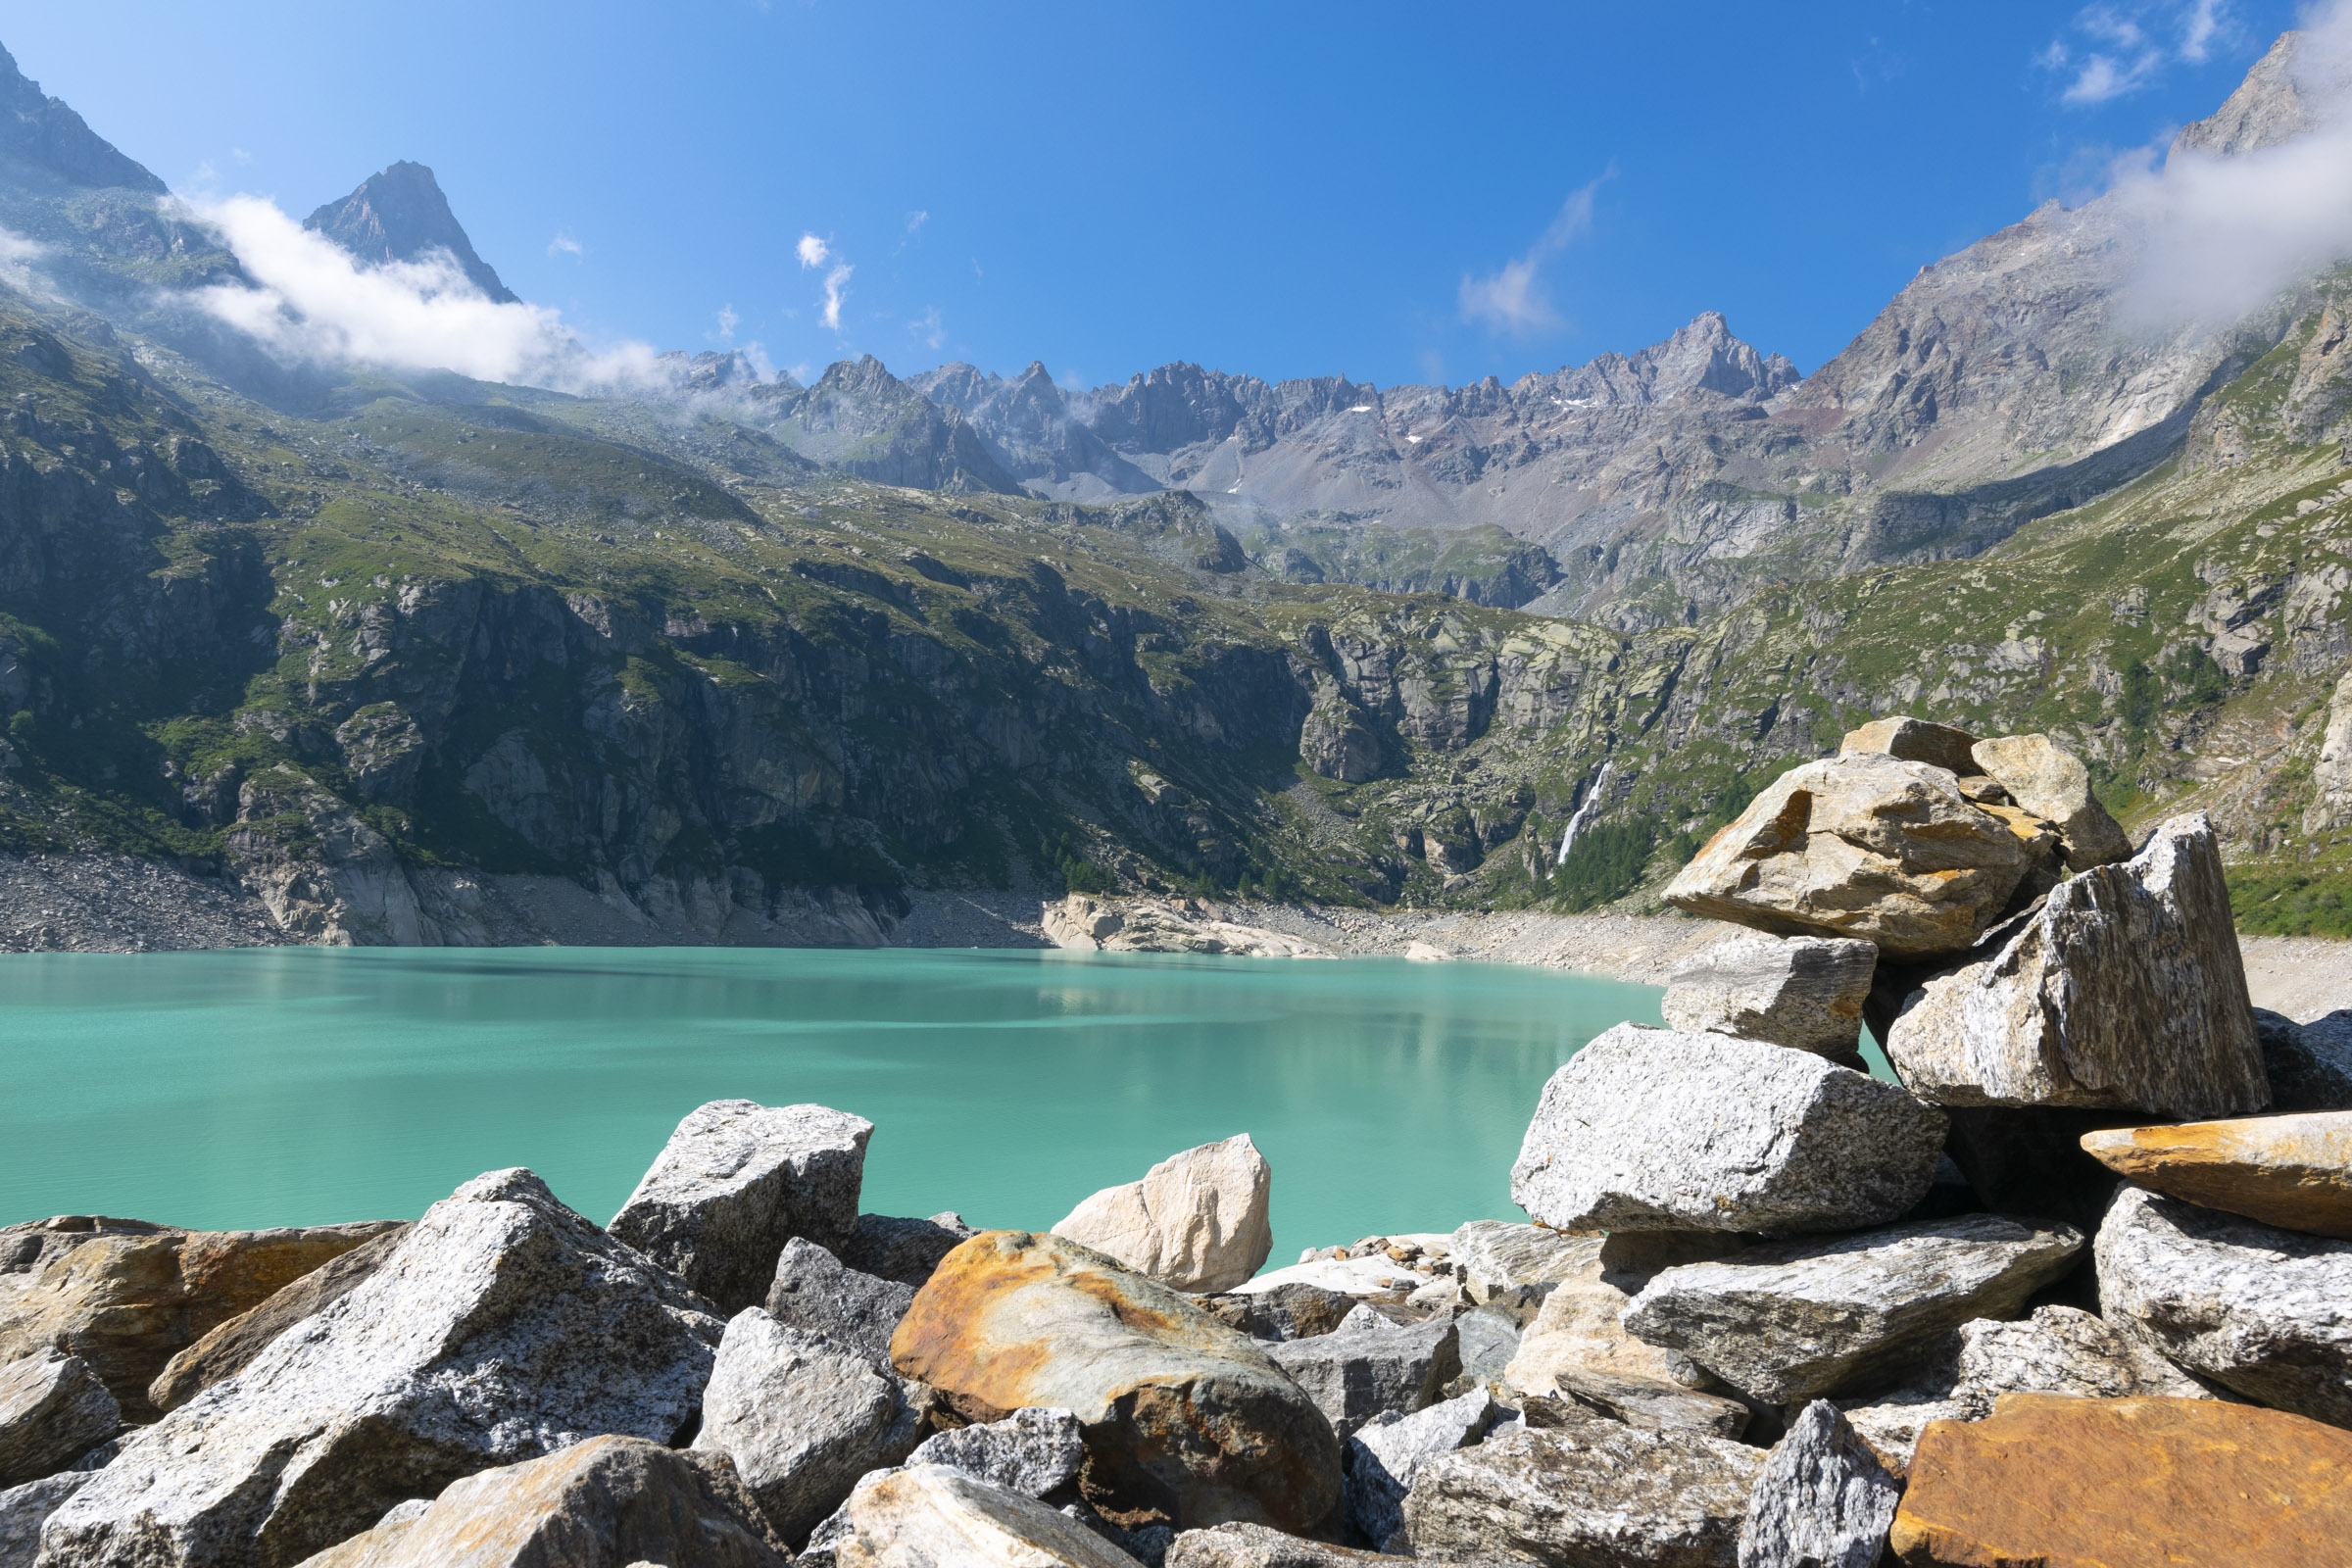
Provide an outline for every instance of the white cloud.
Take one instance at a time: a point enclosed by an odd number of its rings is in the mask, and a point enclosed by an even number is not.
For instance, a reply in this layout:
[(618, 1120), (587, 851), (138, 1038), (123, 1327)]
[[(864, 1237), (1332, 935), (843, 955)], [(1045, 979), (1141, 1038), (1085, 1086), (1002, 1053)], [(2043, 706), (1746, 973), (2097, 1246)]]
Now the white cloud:
[(723, 305), (715, 314), (715, 333), (720, 340), (732, 340), (741, 318), (730, 305)]
[(1594, 198), (1599, 185), (1611, 175), (1606, 173), (1571, 194), (1556, 217), (1526, 254), (1509, 262), (1493, 274), (1475, 278), (1465, 274), (1459, 286), (1459, 306), (1462, 319), (1522, 336), (1559, 326), (1561, 318), (1551, 303), (1541, 273), (1545, 263), (1592, 226)]
[(2077, 14), (2071, 27), (2091, 41), (2090, 52), (2080, 55), (2062, 39), (2054, 38), (2034, 63), (2050, 72), (2073, 69), (2073, 78), (2060, 94), (2063, 102), (2083, 107), (2105, 103), (2152, 84), (2174, 59), (2196, 66), (2208, 62), (2216, 46), (2233, 38), (2238, 30), (2228, 0), (2143, 0), (2133, 5), (2095, 4)]
[(584, 247), (567, 229), (558, 231), (548, 243), (547, 252), (548, 256), (567, 255), (577, 258), (584, 257)]
[(2227, 7), (2223, 0), (2196, 0), (2182, 25), (2181, 57), (2191, 63), (2202, 64), (2208, 59), (2211, 49), (2228, 25)]
[(0, 281), (22, 293), (46, 296), (50, 291), (44, 282), (36, 278), (30, 265), (49, 249), (39, 242), (0, 226)]
[(2149, 51), (2129, 62), (2121, 62), (2104, 53), (2094, 53), (2085, 60), (2079, 74), (2061, 95), (2063, 101), (2072, 104), (2098, 104), (2126, 94), (2145, 84), (2160, 62), (2160, 57)]
[(811, 269), (823, 266), (831, 254), (826, 242), (812, 233), (804, 233), (797, 245), (797, 253), (801, 266), (805, 269)]
[(837, 333), (841, 330), (840, 316), (847, 292), (846, 286), (854, 270), (852, 266), (839, 258), (826, 241), (811, 233), (804, 233), (795, 248), (803, 270), (826, 269), (823, 280), (823, 306), (820, 317), (823, 325)]
[(915, 210), (907, 213), (906, 220), (906, 232), (909, 235), (915, 234), (927, 220), (930, 215), (924, 210)]
[(906, 323), (908, 332), (918, 341), (935, 351), (943, 346), (946, 336), (941, 315), (936, 307), (929, 307), (922, 317)]

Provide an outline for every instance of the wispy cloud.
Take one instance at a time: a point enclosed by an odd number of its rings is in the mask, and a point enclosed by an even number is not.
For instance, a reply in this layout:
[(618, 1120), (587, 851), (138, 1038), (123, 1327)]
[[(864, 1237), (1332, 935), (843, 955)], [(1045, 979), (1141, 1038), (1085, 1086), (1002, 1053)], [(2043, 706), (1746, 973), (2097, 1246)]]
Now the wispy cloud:
[(1545, 263), (1592, 227), (1596, 190), (1611, 174), (1607, 172), (1570, 195), (1555, 218), (1528, 251), (1483, 278), (1464, 274), (1459, 286), (1459, 307), (1462, 320), (1521, 336), (1555, 328), (1562, 323), (1542, 276)]
[(2074, 41), (2059, 36), (2034, 58), (2037, 65), (2070, 77), (2059, 97), (2069, 105), (2094, 106), (2131, 94), (2156, 81), (2174, 61), (2202, 66), (2217, 47), (2236, 36), (2237, 26), (2227, 0), (2144, 0), (2137, 5), (2099, 4), (2078, 12), (2071, 24)]
[(584, 257), (584, 247), (568, 229), (557, 231), (546, 247), (548, 256), (567, 255), (576, 258)]
[(741, 318), (730, 305), (723, 305), (715, 314), (714, 320), (715, 336), (722, 341), (732, 341)]
[(905, 225), (906, 234), (910, 236), (918, 232), (928, 220), (930, 216), (926, 210), (915, 210), (907, 213)]
[(923, 316), (906, 323), (908, 332), (919, 342), (934, 350), (941, 348), (945, 342), (946, 334), (941, 315), (936, 307), (926, 308)]
[(820, 317), (823, 325), (838, 334), (841, 329), (841, 312), (847, 296), (847, 284), (855, 269), (834, 252), (827, 241), (811, 232), (803, 235), (795, 248), (803, 270), (823, 270), (823, 305)]

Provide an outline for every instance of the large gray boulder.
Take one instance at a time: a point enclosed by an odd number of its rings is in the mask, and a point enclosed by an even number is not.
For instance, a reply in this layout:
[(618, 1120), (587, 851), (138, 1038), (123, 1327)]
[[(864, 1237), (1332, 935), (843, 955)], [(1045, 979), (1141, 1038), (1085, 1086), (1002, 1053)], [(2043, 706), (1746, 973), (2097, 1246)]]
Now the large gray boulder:
[(1671, 975), (1660, 1006), (1668, 1025), (1691, 1033), (1716, 1033), (1807, 1051), (1838, 1060), (1854, 1054), (1877, 961), (1876, 946), (1860, 940), (1804, 936), (1783, 937), (1744, 930), (1716, 943)]
[(879, 1367), (888, 1368), (890, 1337), (912, 1303), (915, 1289), (896, 1281), (878, 1278), (845, 1266), (831, 1251), (802, 1238), (793, 1238), (780, 1253), (764, 1303), (768, 1315), (779, 1324), (854, 1348)]
[(1929, 1352), (1939, 1337), (1973, 1318), (2011, 1316), (2034, 1291), (2068, 1269), (2084, 1241), (2071, 1226), (2031, 1224), (1994, 1215), (1967, 1215), (1842, 1236), (1765, 1244), (1725, 1259), (1667, 1268), (1648, 1282), (1624, 1317), (1626, 1328), (1644, 1341), (1685, 1354), (1736, 1389), (1771, 1404), (1789, 1404), (1866, 1388), (1873, 1379), (1888, 1379)]
[(427, 1505), (399, 1508), (372, 1529), (308, 1559), (300, 1568), (618, 1568), (625, 1563), (671, 1564), (696, 1568), (785, 1568), (791, 1557), (762, 1522), (725, 1461), (708, 1462), (642, 1439), (605, 1435), (540, 1458), (476, 1474), (450, 1485)]
[(2263, 1108), (2270, 1099), (2217, 842), (2208, 818), (2194, 812), (2165, 821), (2133, 859), (2070, 876), (1988, 956), (1932, 979), (1906, 1001), (1886, 1039), (1886, 1054), (1907, 1087), (1924, 1101), (1950, 1105), (2131, 1107), (2191, 1120), (2226, 1117)]
[(1765, 1461), (1761, 1451), (1725, 1440), (1689, 1434), (1645, 1431), (1593, 1417), (1551, 1429), (1511, 1431), (1425, 1463), (1404, 1504), (1405, 1535), (1413, 1555), (1468, 1561), (1528, 1561), (1596, 1568), (1734, 1568), (1738, 1538), (1752, 1486)]
[(119, 1404), (82, 1358), (49, 1348), (0, 1365), (0, 1489), (10, 1488), (59, 1472), (114, 1436), (122, 1423)]
[(698, 1411), (722, 1325), (683, 1285), (557, 1200), (533, 1173), (518, 1169), (485, 1174), (431, 1207), (368, 1282), (274, 1341), (243, 1370), (126, 1441), (117, 1458), (46, 1523), (42, 1543), (49, 1559), (77, 1568), (171, 1568), (294, 1562), (371, 1525), (403, 1498), (432, 1494), (468, 1473), (535, 1457), (607, 1433), (671, 1443)]
[(2291, 1232), (2128, 1186), (2119, 1189), (2094, 1248), (2103, 1316), (2145, 1332), (2176, 1364), (2261, 1403), (2341, 1427), (2352, 1425), (2352, 1242)]
[(1383, 1414), (1362, 1425), (1347, 1442), (1344, 1508), (1348, 1522), (1366, 1540), (1383, 1546), (1403, 1530), (1402, 1505), (1423, 1466), (1434, 1457), (1476, 1445), (1506, 1413), (1485, 1389), (1478, 1389), (1410, 1414)]
[(832, 1548), (838, 1568), (1138, 1568), (1137, 1562), (1078, 1522), (1037, 1500), (941, 1464), (900, 1469), (860, 1482), (848, 1501), (848, 1533)]
[(861, 1476), (905, 1460), (920, 1440), (920, 1418), (897, 1377), (877, 1369), (858, 1351), (780, 1324), (762, 1308), (748, 1307), (728, 1322), (703, 1400), (702, 1423), (693, 1447), (726, 1456), (770, 1524), (787, 1542), (798, 1543), (842, 1502)]
[(1263, 1266), (1270, 1250), (1270, 1166), (1246, 1133), (1184, 1151), (1153, 1165), (1141, 1179), (1093, 1194), (1052, 1231), (1180, 1291), (1205, 1293), (1228, 1291), (1248, 1280)]
[(2352, 1109), (2352, 1009), (2339, 1010), (2308, 1023), (2298, 1023), (2277, 1012), (2256, 1008), (2254, 1014), (2265, 1072), (2272, 1093), (2271, 1109), (2279, 1112), (2309, 1112)]
[(1343, 1440), (1373, 1417), (1385, 1413), (1408, 1414), (1426, 1407), (1459, 1372), (1458, 1332), (1450, 1320), (1435, 1319), (1409, 1324), (1394, 1323), (1368, 1305), (1358, 1305), (1329, 1334), (1265, 1344), (1265, 1353), (1315, 1402)]
[(856, 1230), (864, 1152), (874, 1127), (862, 1118), (812, 1103), (770, 1108), (743, 1099), (707, 1102), (684, 1117), (654, 1163), (608, 1228), (612, 1235), (644, 1252), (730, 1314), (765, 1298), (783, 1246), (797, 1236), (838, 1252)]
[(1548, 1080), (1512, 1171), (1512, 1196), (1538, 1223), (1561, 1229), (1686, 1230), (1790, 1233), (1844, 1230), (1884, 1223), (1908, 1211), (1928, 1191), (1946, 1133), (1945, 1118), (1900, 1089), (1797, 1050), (1716, 1035), (1653, 1029), (1627, 1022), (1592, 1040)]
[(919, 1290), (946, 1254), (977, 1232), (952, 1210), (924, 1218), (860, 1214), (851, 1236), (838, 1254), (845, 1265), (862, 1273)]
[(1739, 1540), (1738, 1568), (1872, 1568), (1880, 1562), (1901, 1494), (1900, 1485), (1832, 1403), (1817, 1400), (1807, 1406), (1772, 1450), (1751, 1493)]

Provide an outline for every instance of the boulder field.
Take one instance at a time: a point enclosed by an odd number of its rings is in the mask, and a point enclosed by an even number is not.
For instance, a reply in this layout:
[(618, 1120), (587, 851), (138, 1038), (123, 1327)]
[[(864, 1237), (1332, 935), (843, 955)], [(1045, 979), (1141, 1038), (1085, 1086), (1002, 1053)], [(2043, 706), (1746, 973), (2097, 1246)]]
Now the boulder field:
[[(601, 1228), (519, 1168), (470, 1180), (416, 1221), (216, 1234), (92, 1215), (0, 1227), (0, 1568), (1334, 1568), (1384, 1561), (1607, 1568), (2308, 1566), (2346, 1561), (2352, 1504), (2352, 1016), (2296, 1023), (2249, 1007), (2208, 825), (2176, 817), (2134, 847), (2099, 807), (2082, 764), (2038, 735), (1991, 739), (1897, 716), (1782, 778), (1698, 855), (1672, 896), (1737, 926), (1669, 988), (1666, 1030), (1624, 1024), (1592, 1040), (1546, 1083), (1508, 1179), (1529, 1220), (1367, 1237), (1267, 1271), (1273, 1171), (1247, 1134), (1173, 1153), (1041, 1233), (858, 1212), (871, 1123), (830, 1107), (718, 1101), (688, 1113), (618, 1215)], [(1862, 1071), (1865, 1018), (1888, 1065)]]

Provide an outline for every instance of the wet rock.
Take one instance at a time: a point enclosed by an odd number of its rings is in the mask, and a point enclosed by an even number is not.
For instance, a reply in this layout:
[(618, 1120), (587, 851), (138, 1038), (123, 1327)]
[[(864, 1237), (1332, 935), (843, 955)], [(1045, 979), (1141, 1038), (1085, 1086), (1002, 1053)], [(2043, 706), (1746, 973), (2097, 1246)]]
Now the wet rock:
[(1183, 1152), (1153, 1165), (1141, 1180), (1096, 1193), (1054, 1227), (1054, 1232), (1181, 1291), (1225, 1292), (1252, 1277), (1265, 1261), (1272, 1244), (1268, 1211), (1272, 1171), (1247, 1133)]
[(1358, 1297), (1294, 1281), (1263, 1292), (1206, 1297), (1200, 1298), (1200, 1306), (1220, 1321), (1257, 1340), (1284, 1340), (1304, 1338), (1331, 1332), (1358, 1303)]
[(1976, 737), (1963, 730), (1907, 715), (1896, 715), (1875, 720), (1847, 733), (1840, 741), (1839, 756), (1882, 754), (1903, 760), (1923, 762), (1962, 776), (1984, 772), (1975, 756)]
[(952, 1210), (921, 1219), (860, 1214), (852, 1235), (838, 1254), (845, 1265), (861, 1273), (920, 1289), (945, 1254), (976, 1232)]
[(2277, 1013), (2258, 1008), (2253, 1012), (2267, 1080), (2272, 1091), (2271, 1109), (2279, 1112), (2352, 1110), (2352, 1009), (2337, 1011), (2304, 1025)]
[(1907, 1087), (1925, 1101), (1956, 1105), (2130, 1107), (2194, 1119), (2237, 1114), (2265, 1107), (2269, 1097), (2216, 838), (2202, 812), (2162, 823), (2137, 857), (2123, 864), (2098, 866), (2056, 884), (2040, 910), (2023, 922), (1991, 956), (1930, 980), (1907, 1001), (1885, 1040), (1887, 1056)]
[(1818, 1400), (1808, 1405), (1771, 1451), (1751, 1493), (1738, 1544), (1738, 1568), (1872, 1568), (1880, 1561), (1902, 1487), (1833, 1404)]
[(2119, 1191), (2094, 1245), (2102, 1316), (2143, 1330), (2174, 1363), (2250, 1398), (2337, 1426), (2352, 1426), (2352, 1317), (2343, 1306), (2352, 1299), (2352, 1243), (2282, 1230), (2128, 1186)]
[(420, 1218), (368, 1281), (269, 1345), (236, 1378), (216, 1386), (125, 1442), (119, 1456), (44, 1526), (44, 1552), (76, 1568), (178, 1568), (299, 1560), (374, 1524), (389, 1506), (487, 1467), (517, 1462), (607, 1433), (669, 1443), (698, 1410), (721, 1326), (683, 1286), (561, 1203), (530, 1171), (510, 1169), (471, 1180)]
[(2294, 1114), (2102, 1131), (2083, 1136), (2081, 1146), (2119, 1175), (2153, 1191), (2282, 1228), (2352, 1240), (2352, 1111)]
[(81, 1358), (49, 1348), (0, 1365), (0, 1489), (11, 1488), (62, 1471), (85, 1453), (113, 1437), (122, 1424), (120, 1406)]
[(1264, 1350), (1315, 1402), (1343, 1439), (1377, 1414), (1408, 1414), (1426, 1407), (1459, 1372), (1458, 1332), (1451, 1321), (1436, 1320), (1410, 1325), (1393, 1323), (1367, 1305), (1358, 1305), (1329, 1335), (1268, 1344)]
[(861, 1118), (812, 1103), (770, 1108), (743, 1099), (705, 1103), (684, 1117), (652, 1166), (608, 1228), (612, 1236), (645, 1253), (731, 1314), (764, 1299), (784, 1244), (798, 1236), (832, 1250), (844, 1247), (856, 1228), (865, 1148), (873, 1125)]
[(1260, 1526), (1230, 1524), (1178, 1534), (1166, 1552), (1165, 1568), (1355, 1568), (1359, 1565), (1395, 1565), (1399, 1559), (1375, 1552), (1353, 1549), (1283, 1534)]
[(2079, 759), (2054, 744), (2046, 735), (2036, 733), (1976, 741), (1972, 752), (1979, 767), (2000, 785), (2018, 808), (2057, 826), (2068, 870), (2079, 872), (2132, 858), (2132, 841), (2092, 793), (2088, 770)]
[(2055, 828), (2013, 808), (1980, 805), (1966, 797), (1953, 774), (1935, 765), (1859, 752), (1795, 767), (1760, 792), (1739, 818), (1716, 834), (1666, 889), (1665, 899), (1690, 912), (1786, 935), (1815, 935), (1868, 940), (1888, 956), (1917, 956), (1965, 951), (2001, 915), (2022, 882), (2054, 869), (2058, 846)]
[(151, 1420), (159, 1413), (148, 1401), (148, 1388), (172, 1357), (220, 1324), (256, 1306), (279, 1288), (400, 1222), (228, 1232), (192, 1232), (139, 1222), (66, 1216), (0, 1231), (0, 1256), (18, 1255), (18, 1268), (0, 1275), (0, 1361), (51, 1345), (83, 1358), (133, 1421)]
[(42, 1525), (52, 1513), (92, 1479), (90, 1473), (68, 1471), (0, 1491), (0, 1568), (35, 1568)]
[(890, 1336), (913, 1300), (914, 1289), (895, 1281), (880, 1279), (844, 1266), (830, 1251), (803, 1238), (793, 1238), (780, 1253), (764, 1306), (773, 1321), (857, 1350), (880, 1367), (888, 1367)]
[(1732, 1568), (1749, 1493), (1764, 1461), (1762, 1453), (1734, 1442), (1683, 1433), (1652, 1432), (1595, 1418), (1556, 1428), (1506, 1432), (1473, 1447), (1426, 1462), (1404, 1503), (1405, 1536), (1414, 1555), (1472, 1561), (1504, 1560), (1634, 1568)]
[(1899, 1089), (1803, 1052), (1721, 1036), (1651, 1029), (1628, 1022), (1593, 1039), (1548, 1080), (1512, 1172), (1512, 1196), (1538, 1223), (1562, 1229), (1700, 1230), (1797, 1233), (1852, 1229), (1892, 1220), (1920, 1201), (1937, 1163), (1946, 1132), (1945, 1118)]
[(2232, 1568), (2300, 1568), (2340, 1559), (2352, 1530), (2352, 1437), (2289, 1414), (2228, 1403), (2148, 1397), (2103, 1400), (2013, 1394), (1985, 1421), (1936, 1425), (1922, 1439), (1889, 1541), (1902, 1563), (2005, 1568), (2065, 1564), (2230, 1563)]
[(935, 1387), (969, 1419), (994, 1419), (1028, 1405), (1069, 1408), (1086, 1424), (1089, 1457), (1081, 1488), (1096, 1507), (1136, 1518), (1154, 1513), (1183, 1528), (1235, 1520), (1312, 1530), (1339, 1502), (1338, 1440), (1313, 1400), (1251, 1340), (1218, 1322), (1171, 1290), (1056, 1236), (992, 1231), (973, 1238), (946, 1257), (893, 1337), (893, 1362), (901, 1373)]
[(747, 1308), (728, 1323), (704, 1397), (695, 1450), (726, 1455), (760, 1510), (781, 1537), (795, 1543), (841, 1503), (861, 1476), (904, 1460), (920, 1441), (920, 1418), (894, 1376), (878, 1371), (856, 1350), (780, 1324), (760, 1307)]
[(395, 1248), (408, 1226), (398, 1221), (378, 1235), (291, 1281), (251, 1309), (213, 1328), (193, 1344), (175, 1354), (148, 1387), (148, 1399), (159, 1412), (175, 1409), (206, 1388), (237, 1374), (286, 1329), (313, 1316), (368, 1279)]
[(1741, 932), (1716, 944), (1671, 976), (1661, 1004), (1666, 1023), (1683, 1032), (1720, 1034), (1806, 1051), (1839, 1060), (1857, 1052), (1863, 1010), (1877, 961), (1877, 949), (1868, 942), (1813, 937), (1778, 937), (1762, 932)]
[(1073, 1520), (1036, 1500), (945, 1465), (910, 1466), (858, 1484), (848, 1504), (849, 1534), (832, 1549), (839, 1568), (1136, 1568), (1136, 1560)]
[(785, 1568), (791, 1557), (762, 1522), (726, 1461), (707, 1462), (639, 1438), (602, 1435), (544, 1457), (475, 1474), (449, 1485), (428, 1506), (402, 1509), (372, 1529), (308, 1559), (301, 1568), (602, 1568), (640, 1563), (693, 1564), (695, 1568)]
[(1766, 1244), (1722, 1260), (1670, 1267), (1650, 1280), (1624, 1318), (1627, 1329), (1650, 1344), (1682, 1352), (1736, 1389), (1769, 1403), (1788, 1404), (1866, 1387), (1873, 1378), (1889, 1379), (1929, 1351), (1939, 1337), (1970, 1319), (2012, 1315), (2034, 1291), (2069, 1269), (2083, 1240), (2071, 1226), (2029, 1224), (2001, 1216), (1970, 1215), (1837, 1237)]
[(1459, 1272), (1464, 1293), (1472, 1301), (1492, 1308), (1522, 1324), (1533, 1318), (1553, 1287), (1584, 1269), (1599, 1246), (1595, 1237), (1566, 1235), (1547, 1226), (1473, 1220), (1457, 1228), (1450, 1238), (1450, 1261)]
[(1373, 1418), (1347, 1440), (1344, 1508), (1348, 1522), (1367, 1541), (1384, 1544), (1403, 1530), (1402, 1504), (1421, 1469), (1431, 1458), (1475, 1445), (1503, 1417), (1503, 1410), (1483, 1388), (1409, 1414), (1386, 1414)]

